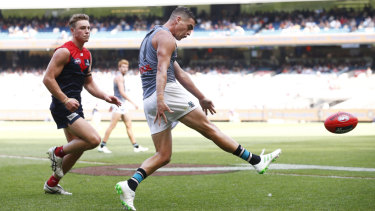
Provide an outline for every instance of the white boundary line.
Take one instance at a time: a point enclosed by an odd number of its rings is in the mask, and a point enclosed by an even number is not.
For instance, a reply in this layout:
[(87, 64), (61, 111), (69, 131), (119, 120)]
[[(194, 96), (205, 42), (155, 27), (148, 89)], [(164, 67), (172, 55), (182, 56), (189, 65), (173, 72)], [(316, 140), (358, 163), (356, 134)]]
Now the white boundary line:
[(291, 174), (285, 173), (269, 173), (272, 175), (276, 175), (291, 176), (308, 177), (312, 177), (327, 178), (344, 179), (362, 179), (371, 180), (375, 180), (375, 178), (373, 177), (360, 177), (344, 176), (327, 175), (311, 175), (297, 174), (289, 173)]
[[(294, 164), (282, 164), (276, 163), (270, 165), (269, 169), (284, 170), (294, 170), (307, 169), (326, 170), (332, 170), (343, 171), (362, 172), (375, 172), (375, 168), (352, 167), (350, 167), (332, 166), (314, 165)], [(246, 164), (239, 164), (238, 166), (248, 167), (250, 165)]]
[[(354, 172), (375, 172), (375, 168), (348, 167), (332, 166), (311, 165), (291, 164), (272, 164), (268, 169), (281, 170), (298, 170), (303, 169), (326, 170), (347, 171)], [(162, 172), (180, 172), (199, 171), (203, 172), (214, 171), (238, 171), (255, 170), (250, 165), (246, 164), (239, 164), (232, 166), (206, 167), (164, 167), (157, 170), (157, 171)], [(316, 177), (329, 178), (352, 179), (365, 179), (374, 180), (375, 178), (371, 177), (356, 177), (346, 176), (324, 175), (307, 175), (290, 173), (269, 173), (274, 175), (297, 176)], [(29, 160), (46, 161), (50, 160), (47, 158), (33, 157), (25, 156), (2, 155), (0, 153), (0, 158), (5, 158), (22, 159)], [(85, 161), (78, 161), (78, 163), (92, 164), (101, 165), (115, 165), (112, 163), (95, 162)], [(127, 171), (134, 171), (134, 168), (118, 168), (118, 170)]]
[[(1, 155), (0, 153), (0, 158), (12, 158), (19, 159), (32, 160), (45, 161), (49, 161), (49, 159), (47, 158), (34, 157), (22, 156), (6, 155)], [(79, 163), (93, 164), (104, 165), (110, 165), (111, 163), (96, 162), (86, 161), (76, 161)]]
[[(328, 170), (349, 171), (356, 172), (375, 172), (375, 168), (367, 168), (351, 167), (329, 166), (310, 165), (290, 164), (271, 164), (269, 168), (269, 169), (278, 170), (294, 170), (305, 169)], [(247, 164), (244, 165), (240, 164), (241, 165), (231, 166), (208, 167), (163, 167), (157, 170), (157, 171), (162, 172), (179, 172), (200, 171), (204, 172), (211, 171), (238, 171), (251, 170), (255, 170), (254, 168)], [(134, 169), (128, 168), (118, 168), (118, 170), (123, 170), (125, 171), (132, 170)]]

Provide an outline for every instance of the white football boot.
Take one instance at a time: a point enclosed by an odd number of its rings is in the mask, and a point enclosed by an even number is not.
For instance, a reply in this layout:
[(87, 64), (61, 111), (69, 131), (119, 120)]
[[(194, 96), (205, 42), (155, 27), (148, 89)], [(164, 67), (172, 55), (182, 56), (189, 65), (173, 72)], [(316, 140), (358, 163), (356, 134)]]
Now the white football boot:
[(127, 181), (121, 181), (123, 182), (118, 182), (115, 186), (116, 193), (120, 195), (121, 202), (125, 209), (127, 210), (131, 210), (135, 211), (136, 209), (133, 204), (135, 196), (135, 192), (132, 190), (130, 188)]
[(149, 150), (149, 148), (145, 147), (140, 146), (142, 145), (138, 145), (138, 148), (134, 148), (134, 152), (144, 152)]
[(72, 193), (65, 191), (59, 184), (54, 187), (52, 187), (48, 186), (47, 182), (45, 182), (44, 186), (44, 190), (47, 195), (47, 193), (49, 194), (53, 194), (68, 195), (72, 195)]
[(62, 157), (56, 156), (54, 152), (55, 152), (56, 146), (54, 147), (52, 147), (47, 151), (48, 157), (49, 158), (51, 162), (51, 166), (52, 170), (58, 177), (62, 178), (64, 175), (62, 167), (62, 163), (63, 159)]
[(105, 146), (101, 147), (100, 145), (98, 148), (98, 152), (101, 152), (109, 154), (113, 152), (111, 151)]
[(254, 165), (253, 166), (258, 173), (260, 174), (264, 174), (268, 168), (271, 163), (272, 162), (276, 160), (280, 155), (281, 153), (281, 149), (278, 149), (269, 154), (263, 155), (264, 151), (264, 149), (263, 149), (261, 154), (260, 155), (261, 160), (258, 164)]

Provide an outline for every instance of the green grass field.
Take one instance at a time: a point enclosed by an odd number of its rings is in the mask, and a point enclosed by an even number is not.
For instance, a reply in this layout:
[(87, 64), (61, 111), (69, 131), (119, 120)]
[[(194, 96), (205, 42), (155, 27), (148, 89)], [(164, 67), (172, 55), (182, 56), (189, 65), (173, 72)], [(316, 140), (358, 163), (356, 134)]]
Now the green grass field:
[[(150, 176), (138, 187), (135, 202), (136, 210), (287, 210), (375, 210), (375, 124), (360, 122), (356, 129), (347, 134), (339, 135), (332, 134), (326, 131), (322, 123), (290, 124), (243, 123), (214, 123), (221, 129), (255, 154), (259, 154), (266, 147), (266, 153), (279, 147), (284, 151), (275, 164), (297, 164), (348, 167), (360, 167), (365, 169), (354, 171), (350, 170), (314, 169), (271, 169), (264, 175), (259, 175), (254, 171), (236, 171), (231, 173), (185, 176)], [(117, 182), (129, 178), (122, 176), (92, 176), (70, 173), (63, 178), (60, 183), (67, 191), (72, 192), (74, 196), (44, 195), (43, 184), (51, 174), (50, 165), (45, 153), (49, 147), (66, 143), (62, 131), (56, 129), (53, 122), (0, 122), (0, 210), (122, 210), (121, 203), (113, 188)], [(172, 163), (179, 164), (216, 164), (232, 166), (246, 163), (240, 159), (222, 151), (212, 143), (195, 132), (180, 124), (173, 132), (174, 137)], [(96, 150), (87, 151), (80, 160), (104, 163), (109, 165), (124, 164), (139, 164), (155, 151), (145, 122), (134, 122), (133, 126), (137, 142), (152, 149), (146, 153), (134, 153), (125, 132), (123, 124), (118, 123), (107, 145), (113, 152), (112, 154), (100, 154)], [(109, 122), (102, 122), (99, 129), (102, 136)], [(74, 168), (104, 164), (77, 163)]]

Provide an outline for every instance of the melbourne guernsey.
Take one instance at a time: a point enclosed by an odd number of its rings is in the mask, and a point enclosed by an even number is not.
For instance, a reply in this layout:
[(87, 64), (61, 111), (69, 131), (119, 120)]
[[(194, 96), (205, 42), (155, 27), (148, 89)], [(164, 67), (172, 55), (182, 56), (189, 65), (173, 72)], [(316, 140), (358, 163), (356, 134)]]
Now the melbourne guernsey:
[[(64, 67), (62, 71), (56, 80), (63, 93), (67, 95), (68, 98), (74, 98), (80, 103), (80, 107), (78, 108), (77, 112), (82, 112), (81, 96), (81, 92), (83, 88), (85, 77), (89, 76), (89, 70), (91, 54), (86, 48), (80, 49), (71, 41), (70, 41), (55, 49), (64, 48), (69, 50), (70, 54), (70, 58), (68, 63)], [(69, 115), (71, 112), (65, 108), (64, 104), (53, 96), (52, 97), (52, 102), (50, 106), (51, 112), (60, 115)]]

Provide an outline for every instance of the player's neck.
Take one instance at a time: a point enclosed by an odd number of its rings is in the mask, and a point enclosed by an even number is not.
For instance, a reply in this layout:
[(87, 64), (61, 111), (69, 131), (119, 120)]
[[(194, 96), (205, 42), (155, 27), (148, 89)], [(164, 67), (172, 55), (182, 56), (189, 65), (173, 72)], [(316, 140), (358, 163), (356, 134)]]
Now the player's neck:
[(75, 45), (75, 46), (81, 50), (83, 49), (84, 43), (85, 42), (79, 42), (78, 40), (74, 39), (72, 39), (72, 41)]
[(167, 21), (163, 26), (163, 27), (168, 28), (168, 29), (173, 35), (173, 31), (172, 33), (174, 27), (172, 22), (171, 21)]

